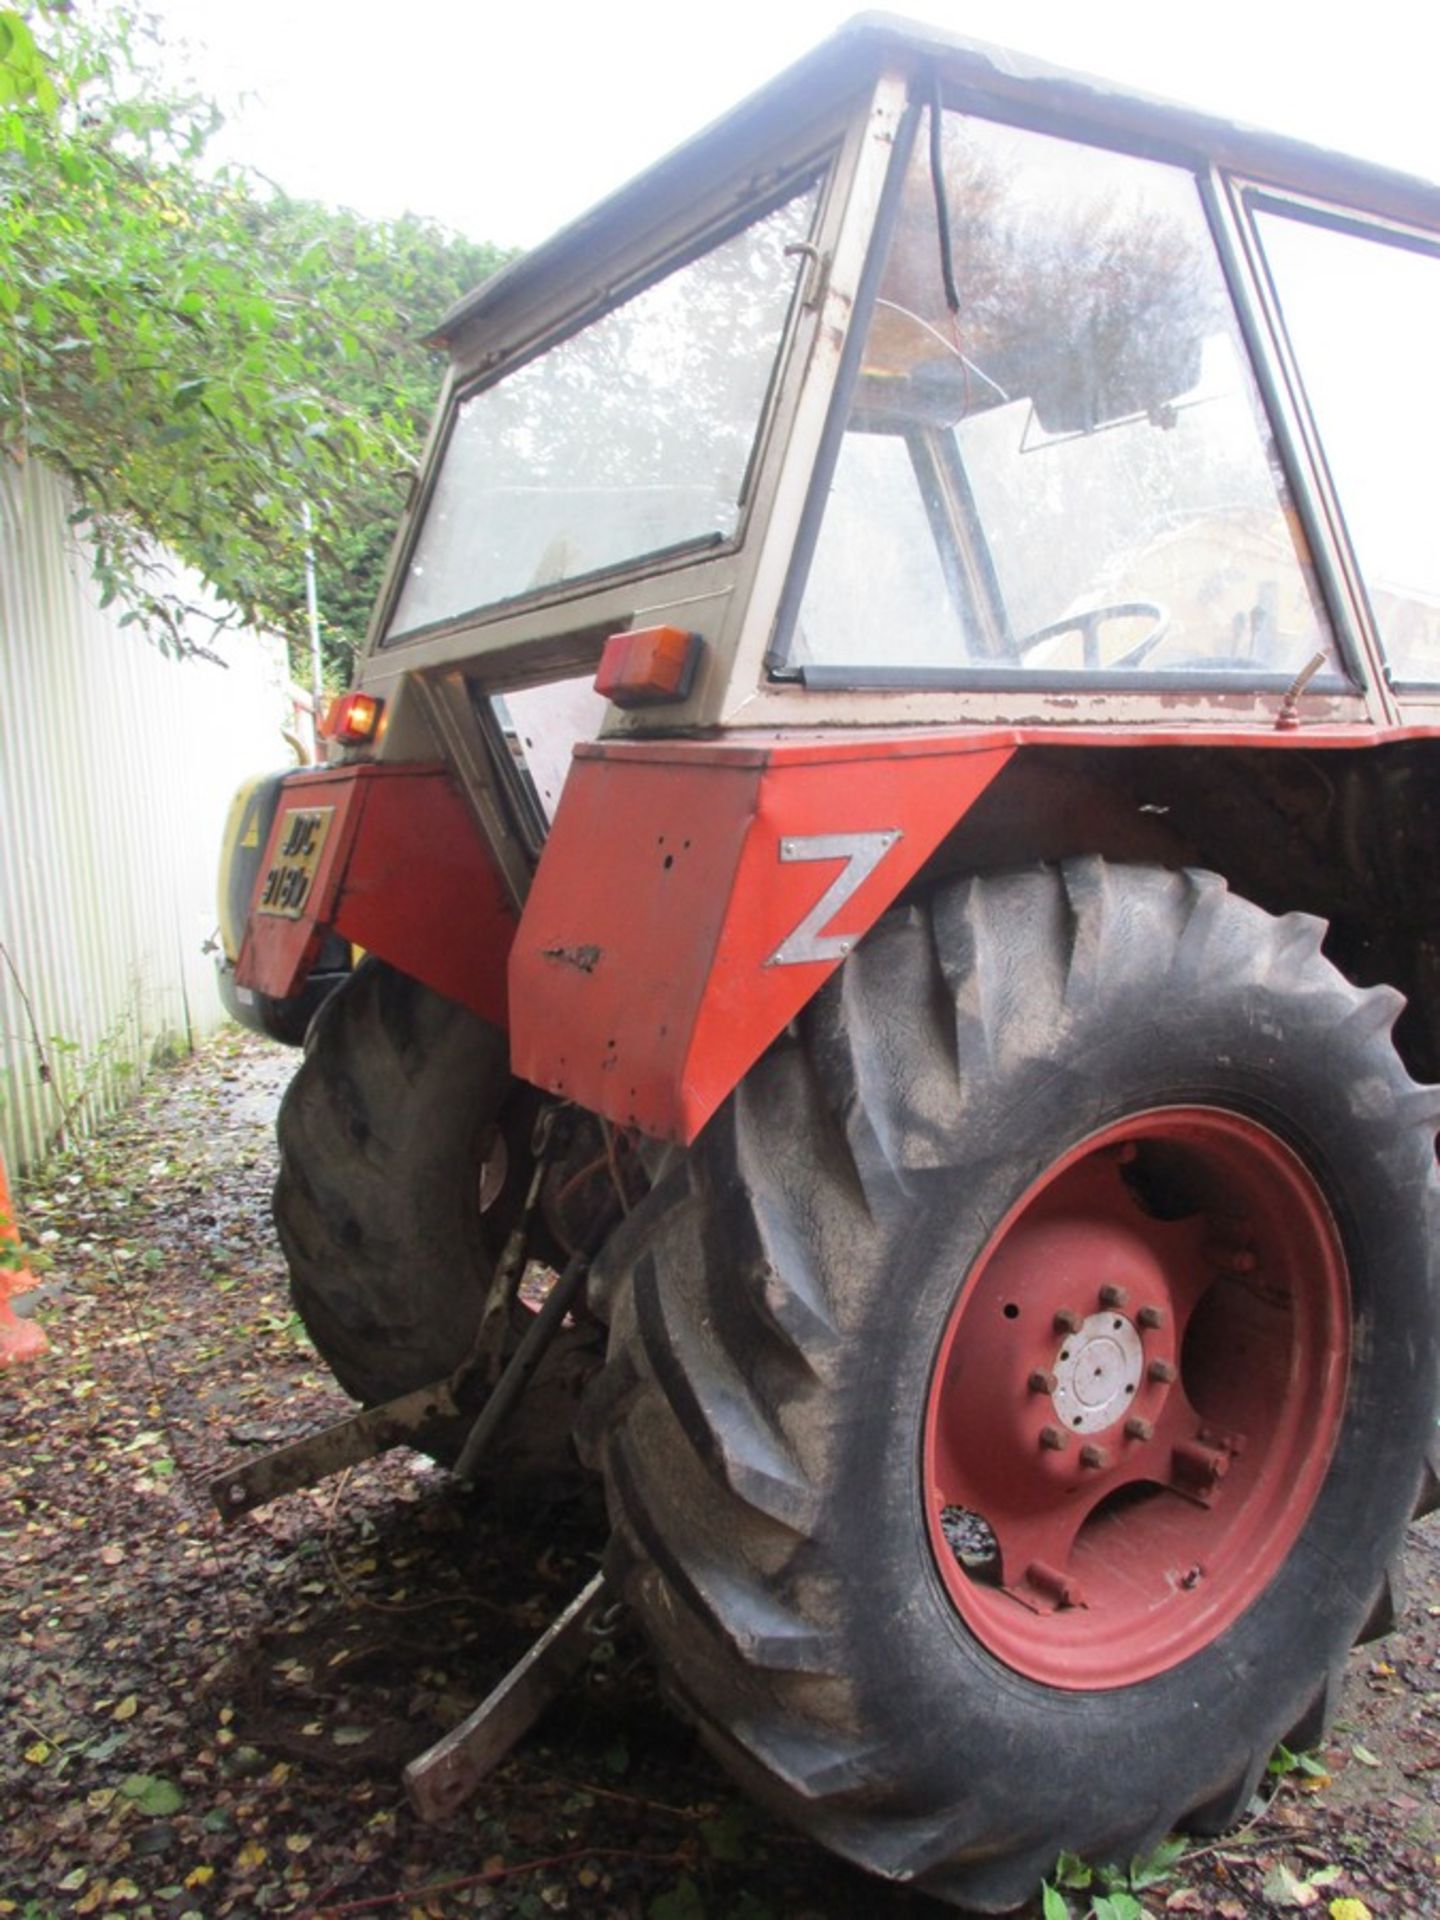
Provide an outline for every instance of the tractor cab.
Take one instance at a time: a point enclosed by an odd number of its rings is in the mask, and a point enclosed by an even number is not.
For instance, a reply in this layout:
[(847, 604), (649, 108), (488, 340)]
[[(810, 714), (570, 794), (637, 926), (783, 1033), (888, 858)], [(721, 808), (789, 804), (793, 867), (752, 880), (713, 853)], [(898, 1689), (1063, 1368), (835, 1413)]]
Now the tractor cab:
[[(459, 666), (474, 710), (453, 721), (502, 769), (531, 835), (544, 832), (575, 739), (718, 729), (1023, 721), (1229, 719), (1267, 724), (1299, 675), (1313, 721), (1393, 718), (1387, 686), (1440, 680), (1440, 577), (1413, 486), (1373, 456), (1376, 433), (1428, 406), (1425, 345), (1440, 317), (1440, 268), (1407, 223), (1436, 223), (1438, 195), (1421, 185), (883, 20), (866, 18), (604, 206), (462, 302), (439, 332), (453, 356), (447, 397), (360, 676), (365, 688), (433, 710), (439, 682)], [(672, 657), (620, 637), (673, 627)], [(387, 751), (416, 751), (409, 728)], [(613, 665), (593, 688), (607, 641)]]

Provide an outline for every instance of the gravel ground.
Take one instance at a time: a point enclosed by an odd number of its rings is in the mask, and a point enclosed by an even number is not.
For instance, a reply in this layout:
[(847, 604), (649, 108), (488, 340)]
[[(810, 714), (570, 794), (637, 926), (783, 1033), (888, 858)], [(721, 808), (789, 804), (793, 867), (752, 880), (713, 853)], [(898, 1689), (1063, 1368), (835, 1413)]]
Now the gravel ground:
[[(274, 1106), (295, 1058), (234, 1033), (151, 1084), (81, 1156), (63, 1156), (17, 1197), (27, 1238), (47, 1264), (36, 1306), (53, 1344), (45, 1361), (0, 1373), (0, 1915), (45, 1920), (76, 1914), (170, 1920), (186, 1915), (605, 1915), (637, 1920), (791, 1920), (939, 1914), (928, 1900), (856, 1876), (742, 1801), (658, 1701), (648, 1666), (624, 1625), (596, 1646), (585, 1675), (471, 1805), (438, 1828), (417, 1823), (398, 1788), (400, 1766), (476, 1703), (591, 1574), (604, 1534), (593, 1492), (508, 1512), (501, 1498), (466, 1496), (423, 1458), (398, 1452), (221, 1531), (204, 1495), (209, 1475), (349, 1411), (292, 1317), (268, 1214)], [(1306, 1909), (1341, 1920), (1440, 1914), (1440, 1514), (1412, 1529), (1411, 1606), (1403, 1631), (1352, 1656), (1337, 1728), (1323, 1751), (1274, 1778), (1268, 1803), (1237, 1833), (1163, 1863), (1123, 1903), (1115, 1887), (1060, 1888), (1068, 1914), (1245, 1916)]]

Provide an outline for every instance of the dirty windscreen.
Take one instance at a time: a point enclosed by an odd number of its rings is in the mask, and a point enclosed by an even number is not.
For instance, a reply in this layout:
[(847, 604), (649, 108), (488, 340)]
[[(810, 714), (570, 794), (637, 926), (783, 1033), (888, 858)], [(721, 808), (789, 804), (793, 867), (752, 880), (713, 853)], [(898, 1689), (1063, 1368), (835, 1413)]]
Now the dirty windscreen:
[(739, 530), (747, 477), (801, 262), (792, 250), (808, 236), (817, 196), (812, 185), (493, 383), (460, 396), (390, 623), (388, 639), (668, 552), (695, 550), (729, 541)]
[[(1333, 665), (1333, 647), (1193, 176), (1176, 168), (946, 112), (937, 170), (923, 129), (913, 151), (804, 588), (781, 667), (818, 684), (985, 671), (1028, 678), (1105, 672), (1258, 677), (1294, 673), (1319, 652)], [(950, 235), (950, 286), (940, 243), (942, 219)]]

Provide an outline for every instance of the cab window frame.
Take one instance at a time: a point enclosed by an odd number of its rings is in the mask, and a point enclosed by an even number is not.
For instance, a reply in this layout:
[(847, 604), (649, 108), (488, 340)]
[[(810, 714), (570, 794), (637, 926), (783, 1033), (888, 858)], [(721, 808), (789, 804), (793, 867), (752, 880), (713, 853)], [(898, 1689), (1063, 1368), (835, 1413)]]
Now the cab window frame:
[(1279, 389), (1268, 330), (1257, 317), (1253, 275), (1232, 226), (1227, 197), (1230, 175), (1183, 140), (1129, 137), (1043, 107), (1022, 107), (928, 73), (913, 84), (900, 138), (896, 139), (820, 446), (809, 483), (791, 562), (773, 623), (760, 689), (867, 693), (886, 692), (1011, 693), (1029, 698), (1085, 692), (1148, 695), (1191, 694), (1200, 708), (1224, 696), (1284, 693), (1297, 678), (1294, 669), (1252, 673), (1182, 670), (1051, 670), (993, 666), (911, 667), (830, 666), (792, 661), (795, 631), (841, 449), (854, 407), (864, 350), (899, 217), (904, 179), (931, 108), (1142, 162), (1155, 162), (1190, 176), (1235, 327), (1235, 339), (1283, 477), (1286, 505), (1296, 512), (1318, 586), (1318, 606), (1334, 646), (1335, 661), (1306, 682), (1318, 693), (1363, 699), (1371, 688), (1366, 653), (1345, 613), (1324, 521), (1313, 509), (1307, 455), (1276, 400)]
[(822, 224), (841, 146), (831, 141), (820, 150), (797, 160), (761, 193), (723, 210), (604, 288), (599, 297), (583, 298), (558, 318), (504, 346), (448, 388), (435, 445), (427, 454), (424, 486), (407, 513), (403, 544), (390, 569), (376, 627), (375, 652), (400, 652), (443, 636), (481, 627), (549, 605), (583, 598), (611, 585), (644, 581), (700, 563), (734, 556), (745, 544), (756, 494), (756, 478), (766, 458), (780, 395), (793, 353), (805, 292), (806, 260), (799, 259), (743, 473), (735, 531), (728, 536), (702, 535), (535, 589), (478, 604), (396, 633), (391, 629), (464, 404), (493, 387), (808, 192), (813, 195), (805, 245), (810, 245)]
[(1440, 272), (1440, 233), (1363, 207), (1240, 176), (1231, 176), (1227, 183), (1269, 333), (1273, 337), (1283, 395), (1271, 406), (1272, 418), (1288, 423), (1292, 415), (1305, 460), (1315, 477), (1315, 488), (1326, 523), (1321, 543), (1333, 556), (1334, 583), (1329, 596), (1347, 609), (1347, 619), (1336, 622), (1337, 636), (1349, 635), (1352, 651), (1373, 659), (1379, 684), (1396, 697), (1440, 702), (1440, 670), (1433, 680), (1408, 679), (1394, 672), (1362, 558), (1345, 510), (1345, 495), (1326, 450), (1326, 438), (1306, 384), (1304, 359), (1286, 320), (1286, 305), (1256, 216), (1263, 213), (1344, 236), (1390, 246), (1435, 261)]

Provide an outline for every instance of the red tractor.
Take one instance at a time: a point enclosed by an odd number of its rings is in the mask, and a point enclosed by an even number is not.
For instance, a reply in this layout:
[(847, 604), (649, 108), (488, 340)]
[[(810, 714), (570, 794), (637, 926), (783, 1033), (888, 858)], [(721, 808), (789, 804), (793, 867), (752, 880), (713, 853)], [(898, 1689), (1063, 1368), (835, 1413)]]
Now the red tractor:
[[(452, 371), (354, 689), (333, 717), (330, 762), (266, 789), (250, 826), (256, 875), (236, 979), (274, 1013), (303, 996), (316, 957), (352, 941), (369, 956), (323, 1003), (282, 1113), (276, 1215), (302, 1317), (340, 1382), (368, 1406), (326, 1459), (414, 1432), (457, 1466), (571, 1446), (603, 1477), (613, 1530), (606, 1576), (637, 1613), (671, 1693), (737, 1779), (847, 1859), (985, 1911), (1020, 1903), (1062, 1850), (1118, 1859), (1177, 1825), (1214, 1832), (1245, 1809), (1274, 1745), (1317, 1739), (1351, 1643), (1385, 1628), (1404, 1529), (1436, 1496), (1440, 842), (1440, 189), (893, 22), (867, 17), (456, 308), (441, 327)], [(326, 1463), (314, 1456), (227, 1485), (234, 1510)]]

